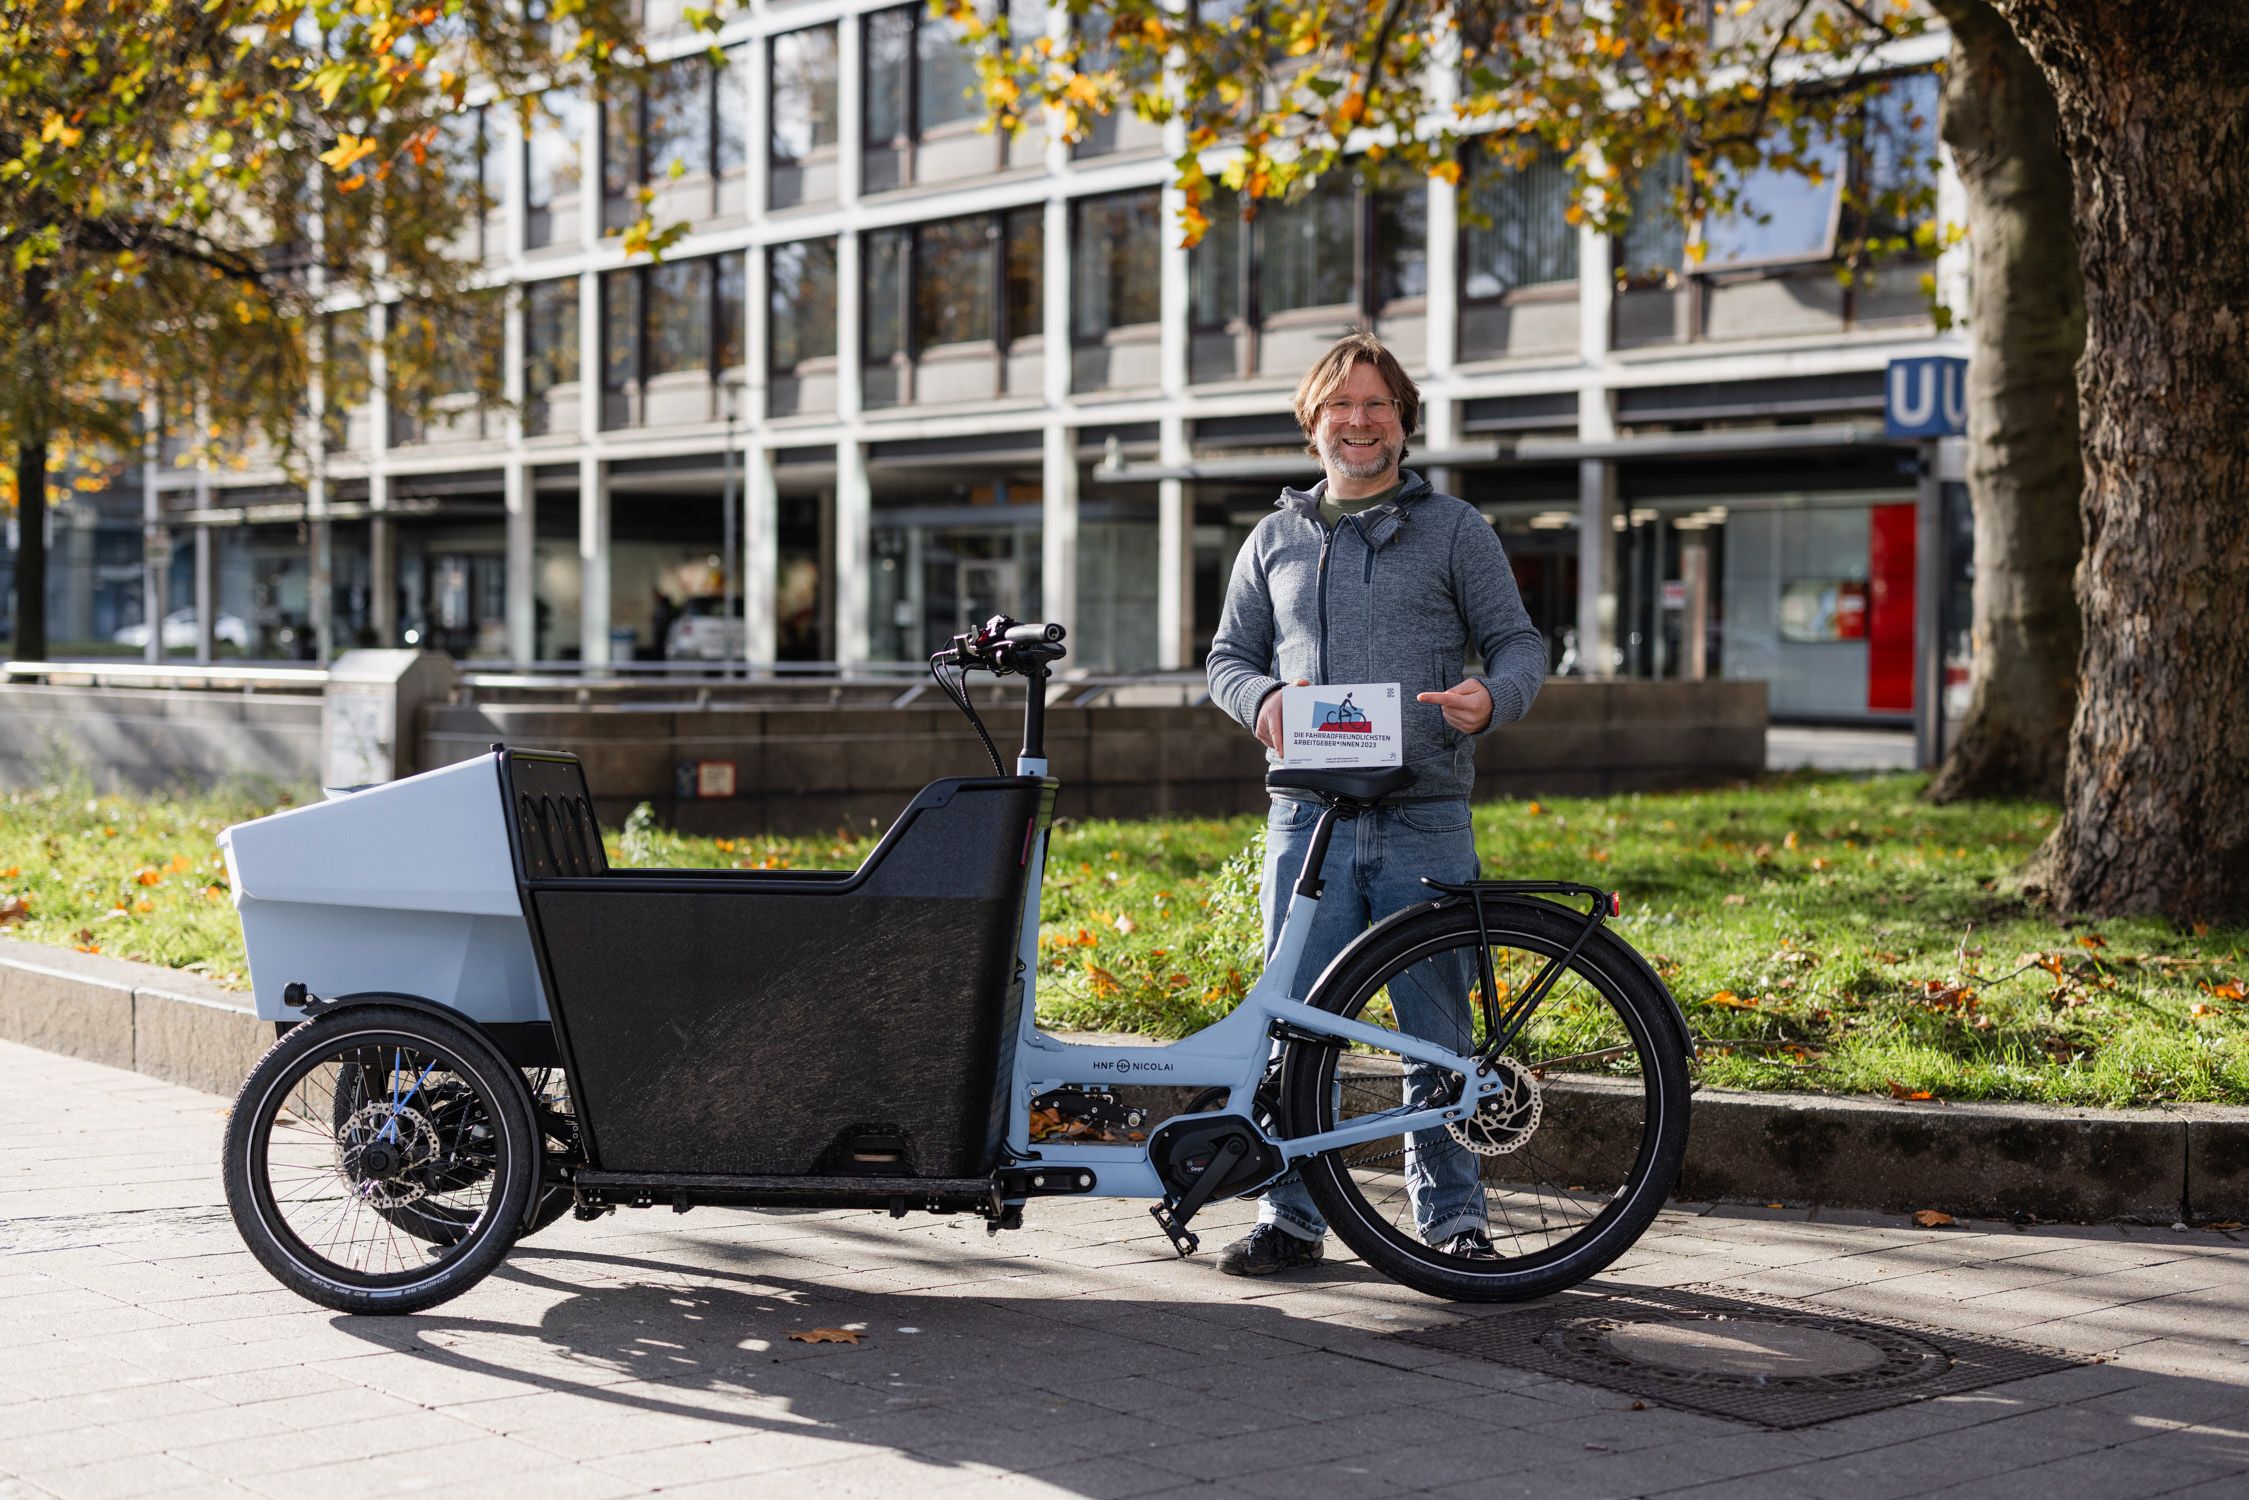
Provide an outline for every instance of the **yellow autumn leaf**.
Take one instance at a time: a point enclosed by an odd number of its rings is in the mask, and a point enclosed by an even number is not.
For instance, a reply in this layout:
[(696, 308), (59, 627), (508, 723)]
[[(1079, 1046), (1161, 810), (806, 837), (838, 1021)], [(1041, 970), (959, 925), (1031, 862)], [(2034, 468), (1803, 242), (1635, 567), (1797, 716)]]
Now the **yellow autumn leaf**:
[(823, 1344), (828, 1343), (858, 1345), (861, 1339), (860, 1333), (849, 1329), (820, 1327), (807, 1331), (790, 1331), (787, 1336), (789, 1340), (811, 1344)]
[(340, 174), (378, 149), (378, 143), (374, 138), (341, 133), (336, 146), (320, 154), (318, 160)]

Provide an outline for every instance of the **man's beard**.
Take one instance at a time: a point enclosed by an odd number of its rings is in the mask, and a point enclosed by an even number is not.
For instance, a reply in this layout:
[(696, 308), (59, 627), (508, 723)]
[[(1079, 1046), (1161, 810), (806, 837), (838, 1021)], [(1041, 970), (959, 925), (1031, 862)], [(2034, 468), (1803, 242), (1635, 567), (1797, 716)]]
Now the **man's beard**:
[(1331, 472), (1355, 479), (1376, 478), (1389, 471), (1399, 462), (1403, 445), (1378, 438), (1372, 446), (1360, 447), (1347, 446), (1340, 436), (1321, 439), (1318, 445), (1322, 462)]

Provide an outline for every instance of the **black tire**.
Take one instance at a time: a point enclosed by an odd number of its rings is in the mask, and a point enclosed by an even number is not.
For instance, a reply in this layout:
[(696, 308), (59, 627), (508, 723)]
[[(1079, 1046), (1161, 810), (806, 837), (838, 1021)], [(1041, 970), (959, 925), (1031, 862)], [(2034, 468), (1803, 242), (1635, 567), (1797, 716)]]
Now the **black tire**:
[[(350, 1007), (291, 1029), (253, 1068), (232, 1110), (224, 1148), (224, 1177), (230, 1212), (249, 1249), (277, 1280), (312, 1302), (347, 1313), (398, 1314), (424, 1310), (460, 1294), (494, 1269), (513, 1243), (542, 1170), (540, 1137), (518, 1080), (493, 1048), (463, 1026), (408, 1008), (374, 1004)], [(400, 1209), (416, 1205), (426, 1227), (448, 1219), (460, 1229), (448, 1242), (437, 1242), (401, 1223)], [(362, 1101), (339, 1115), (336, 1096), (347, 1091)]]
[[(1307, 1191), (1340, 1238), (1374, 1268), (1416, 1290), (1459, 1301), (1519, 1301), (1559, 1292), (1606, 1268), (1644, 1232), (1677, 1180), (1686, 1149), (1690, 1087), (1677, 1013), (1661, 983), (1620, 938), (1604, 928), (1592, 936), (1501, 1056), (1524, 1083), (1455, 1132), (1413, 1132), (1327, 1153), (1300, 1166)], [(1436, 985), (1464, 979), (1474, 1048), (1484, 1044), (1476, 912), (1464, 901), (1447, 901), (1406, 919), (1326, 973), (1310, 1004), (1351, 1019), (1387, 997), (1392, 980)], [(1287, 1134), (1307, 1136), (1403, 1101), (1405, 1088), (1438, 1082), (1434, 1075), (1331, 1043), (1291, 1042), (1284, 1063), (1283, 1096)], [(1470, 1258), (1424, 1242), (1416, 1229), (1404, 1161), (1409, 1143), (1417, 1152), (1462, 1153), (1471, 1163), (1497, 1259)], [(1550, 902), (1514, 898), (1486, 901), (1486, 925), (1501, 1006), (1568, 949), (1586, 918)]]

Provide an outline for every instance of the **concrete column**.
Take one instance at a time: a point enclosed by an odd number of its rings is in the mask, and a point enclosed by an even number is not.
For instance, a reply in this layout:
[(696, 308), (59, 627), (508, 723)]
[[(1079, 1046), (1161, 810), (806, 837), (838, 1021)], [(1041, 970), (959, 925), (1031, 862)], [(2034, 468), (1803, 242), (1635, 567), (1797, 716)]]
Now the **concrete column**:
[(611, 666), (610, 633), (612, 614), (610, 583), (610, 509), (609, 478), (605, 462), (588, 453), (579, 460), (579, 530), (581, 638), (581, 661), (587, 669)]
[(1074, 634), (1078, 615), (1079, 467), (1075, 455), (1075, 432), (1055, 419), (1045, 429), (1042, 471), (1042, 613), (1045, 622), (1058, 623)]
[(505, 618), (508, 654), (515, 663), (528, 663), (536, 658), (536, 484), (530, 463), (512, 454), (503, 471), (506, 538)]
[[(741, 490), (742, 522), (739, 558), (728, 562), (740, 575), (746, 626), (745, 655), (752, 664), (772, 664), (777, 654), (778, 497), (770, 450), (758, 442), (768, 413), (770, 357), (770, 263), (763, 245), (746, 249), (746, 384), (741, 393), (743, 423), (736, 459)], [(765, 151), (752, 149), (754, 190), (763, 193)], [(753, 91), (753, 101), (764, 98), (762, 82)], [(765, 138), (754, 131), (748, 137), (755, 143)], [(756, 78), (764, 78), (763, 62), (758, 63)], [(762, 38), (756, 55), (763, 58)]]
[[(737, 67), (747, 69), (743, 94), (747, 118), (741, 122), (741, 138), (748, 144), (744, 183), (747, 212), (753, 223), (759, 221), (766, 211), (770, 195), (770, 165), (769, 134), (765, 127), (770, 118), (768, 38), (760, 33), (745, 42)], [(754, 342), (747, 344), (754, 362), (762, 358), (762, 347)]]
[[(516, 663), (527, 663), (536, 658), (536, 490), (534, 474), (525, 452), (521, 413), (527, 387), (525, 368), (526, 337), (524, 304), (519, 288), (506, 294), (504, 318), (504, 392), (511, 405), (504, 432), (509, 455), (502, 471), (505, 515), (505, 626), (508, 656)], [(511, 179), (510, 258), (521, 243), (521, 184), (519, 171)], [(511, 159), (519, 159), (522, 152), (510, 152)]]
[(1685, 595), (1682, 620), (1683, 677), (1689, 680), (1705, 680), (1708, 676), (1708, 616), (1711, 590), (1710, 549), (1706, 532), (1696, 531), (1683, 534), (1680, 553), (1682, 581)]
[(743, 569), (747, 659), (754, 664), (771, 664), (777, 659), (778, 557), (778, 497), (772, 451), (751, 440), (742, 455), (745, 505), (743, 548)]
[(388, 473), (376, 468), (369, 473), (369, 624), (377, 647), (394, 648), (400, 644), (397, 611), (397, 569), (395, 525), (389, 515), (391, 479)]
[[(215, 626), (218, 606), (213, 537), (207, 520), (197, 527), (194, 578), (196, 617), (194, 660), (207, 664), (216, 658)], [(195, 481), (195, 509), (206, 514), (212, 509), (215, 493), (214, 471), (207, 450), (197, 463)], [(211, 443), (212, 414), (207, 400), (198, 399), (195, 409), (198, 446)]]
[(370, 354), (369, 521), (370, 625), (377, 647), (390, 648), (400, 645), (397, 612), (397, 567), (395, 525), (387, 513), (391, 502), (391, 479), (386, 466), (390, 437), (390, 417), (387, 364), (387, 309), (379, 304), (368, 308), (368, 346)]
[(485, 128), (496, 143), (495, 152), (501, 164), (499, 183), (488, 185), (500, 198), (503, 217), (505, 242), (489, 259), (516, 265), (521, 261), (527, 238), (527, 218), (526, 133), (513, 109), (496, 104), (486, 109), (484, 117)]
[[(197, 618), (196, 662), (209, 663), (215, 655), (212, 638), (218, 605), (214, 529), (206, 523), (194, 527), (194, 558), (193, 587)], [(207, 508), (207, 498), (199, 496), (199, 509)]]
[(169, 610), (167, 594), (171, 539), (163, 523), (158, 481), (162, 471), (161, 457), (163, 430), (162, 409), (153, 392), (143, 400), (143, 576), (144, 616), (150, 627), (143, 658), (152, 663), (163, 660), (162, 623)]
[[(1159, 424), (1159, 463), (1168, 468), (1190, 463), (1193, 451), (1182, 407), (1189, 390), (1189, 256), (1176, 225), (1185, 196), (1167, 180), (1161, 194), (1160, 263), (1160, 378), (1167, 409)], [(1196, 626), (1193, 613), (1193, 489), (1187, 481), (1173, 478), (1159, 481), (1157, 666), (1163, 670), (1180, 670), (1192, 665)], [(1167, 153), (1175, 158), (1185, 143), (1184, 127), (1174, 120), (1166, 128)]]
[[(864, 121), (863, 37), (860, 14), (847, 12), (838, 19), (838, 156), (837, 197), (839, 206), (847, 209), (858, 202), (863, 175)], [(750, 139), (766, 140), (763, 119)], [(762, 212), (762, 204), (753, 206), (753, 214)]]
[[(1427, 263), (1427, 371), (1421, 441), (1429, 451), (1447, 448), (1460, 442), (1460, 402), (1453, 390), (1453, 372), (1457, 361), (1459, 309), (1457, 185), (1432, 177), (1427, 184), (1426, 221)], [(1440, 491), (1457, 494), (1458, 478), (1449, 468), (1434, 468), (1427, 475)], [(1449, 69), (1431, 69), (1432, 83), (1440, 78), (1449, 97), (1452, 75)]]
[(838, 442), (835, 506), (835, 635), (837, 660), (846, 670), (867, 663), (870, 653), (870, 603), (871, 501), (866, 445), (852, 436)]

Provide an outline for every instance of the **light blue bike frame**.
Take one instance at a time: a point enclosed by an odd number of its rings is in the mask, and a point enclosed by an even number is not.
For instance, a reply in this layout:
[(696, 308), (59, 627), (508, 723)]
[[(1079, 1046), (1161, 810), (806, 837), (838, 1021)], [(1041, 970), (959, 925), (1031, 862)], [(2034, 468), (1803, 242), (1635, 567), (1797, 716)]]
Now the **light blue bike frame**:
[[(1228, 1087), (1224, 1110), (1171, 1117), (1182, 1121), (1223, 1113), (1254, 1119), (1253, 1099), (1270, 1057), (1274, 1025), (1363, 1045), (1455, 1073), (1469, 1081), (1460, 1098), (1446, 1106), (1390, 1109), (1362, 1116), (1337, 1129), (1284, 1140), (1266, 1134), (1285, 1164), (1341, 1147), (1452, 1123), (1473, 1116), (1481, 1100), (1508, 1087), (1504, 1073), (1480, 1074), (1475, 1059), (1390, 1029), (1359, 1023), (1312, 1007), (1286, 992), (1304, 952), (1317, 899), (1293, 892), (1273, 954), (1240, 1004), (1228, 1016), (1175, 1043), (1151, 1047), (1068, 1044), (1038, 1029), (1035, 1014), (1040, 902), (1049, 835), (1042, 830), (1031, 852), (1018, 953), (1024, 988), (1005, 1141), (1013, 1157), (1040, 1167), (1090, 1170), (1096, 1180), (1091, 1195), (1162, 1198), (1168, 1195), (1142, 1143), (1111, 1145), (1049, 1141), (1033, 1147), (1028, 1135), (1030, 1100), (1057, 1087), (1137, 1085)], [(1045, 776), (1046, 760), (1019, 756), (1018, 775)]]

